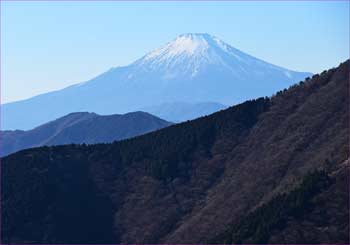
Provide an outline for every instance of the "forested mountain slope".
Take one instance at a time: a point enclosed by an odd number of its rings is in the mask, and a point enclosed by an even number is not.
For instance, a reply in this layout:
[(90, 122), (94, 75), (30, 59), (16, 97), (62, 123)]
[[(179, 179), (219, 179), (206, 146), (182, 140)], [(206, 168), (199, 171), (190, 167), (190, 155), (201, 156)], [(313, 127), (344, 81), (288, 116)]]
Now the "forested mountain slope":
[[(346, 161), (349, 157), (349, 60), (335, 69), (331, 69), (287, 90), (280, 92), (272, 98), (263, 98), (243, 103), (203, 118), (169, 127), (140, 137), (111, 144), (54, 146), (25, 150), (2, 159), (2, 237), (4, 243), (183, 243), (262, 242), (285, 243), (349, 243), (349, 222), (348, 218), (349, 192), (346, 182), (349, 173)], [(275, 218), (269, 216), (269, 206), (282, 209)], [(281, 205), (279, 201), (289, 200), (296, 205)], [(267, 216), (266, 222), (251, 223), (261, 220), (259, 213)], [(298, 216), (299, 209), (310, 210)], [(246, 224), (247, 230), (241, 229)], [(259, 233), (254, 229), (260, 227)]]

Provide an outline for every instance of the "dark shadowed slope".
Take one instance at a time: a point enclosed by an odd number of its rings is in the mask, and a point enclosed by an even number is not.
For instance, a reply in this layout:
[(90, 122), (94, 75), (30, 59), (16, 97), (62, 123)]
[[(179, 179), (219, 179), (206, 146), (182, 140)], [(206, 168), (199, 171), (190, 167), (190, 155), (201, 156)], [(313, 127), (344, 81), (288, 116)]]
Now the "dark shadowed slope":
[[(137, 138), (111, 144), (54, 146), (25, 150), (2, 159), (2, 236), (4, 242), (65, 243), (218, 243), (225, 241), (292, 243), (349, 243), (348, 224), (349, 189), (345, 182), (348, 178), (349, 140), (349, 109), (349, 60), (339, 67), (315, 76), (310, 80), (279, 93), (274, 98), (249, 101), (203, 118), (169, 127)], [(284, 205), (287, 199), (291, 204)]]
[(122, 115), (114, 115), (102, 116), (94, 113), (82, 112), (68, 114), (68, 115), (30, 130), (26, 131), (17, 130), (13, 131), (2, 131), (1, 147), (2, 155), (6, 155), (23, 149), (46, 145), (56, 145), (76, 143), (77, 144), (86, 143), (90, 144), (97, 143), (110, 143), (114, 141), (133, 137), (163, 128), (172, 124), (171, 123), (144, 112), (135, 112)]

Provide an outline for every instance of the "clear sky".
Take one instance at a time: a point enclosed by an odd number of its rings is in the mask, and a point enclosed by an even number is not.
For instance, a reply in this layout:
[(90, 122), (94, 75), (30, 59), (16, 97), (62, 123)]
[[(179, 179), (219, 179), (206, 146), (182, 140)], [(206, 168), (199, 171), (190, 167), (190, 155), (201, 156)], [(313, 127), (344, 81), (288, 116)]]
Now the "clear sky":
[(295, 2), (289, 1), (251, 2), (183, 2), (114, 2), (108, 1), (45, 2), (1, 1), (1, 69), (2, 103), (27, 98), (45, 92), (55, 90), (76, 83), (88, 80), (112, 67), (127, 65), (153, 49), (170, 41), (180, 34), (194, 32), (205, 32), (216, 36), (240, 50), (267, 61), (290, 69), (316, 73), (335, 66), (349, 57), (349, 1), (303, 1)]

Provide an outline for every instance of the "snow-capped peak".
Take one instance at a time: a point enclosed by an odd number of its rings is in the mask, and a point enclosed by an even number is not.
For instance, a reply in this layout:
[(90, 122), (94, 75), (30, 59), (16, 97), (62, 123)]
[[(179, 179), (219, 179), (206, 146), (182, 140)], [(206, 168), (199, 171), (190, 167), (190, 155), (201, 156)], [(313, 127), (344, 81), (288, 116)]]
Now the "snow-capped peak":
[(162, 47), (157, 49), (146, 55), (145, 59), (148, 60), (155, 58), (163, 58), (161, 59), (171, 58), (182, 55), (190, 56), (206, 52), (209, 47), (209, 44), (205, 37), (206, 34), (184, 34), (177, 37), (176, 39)]
[[(127, 66), (112, 69), (84, 83), (66, 88), (62, 90), (12, 104), (8, 106), (6, 120), (2, 125), (7, 125), (3, 128), (30, 128), (68, 113), (76, 111), (92, 111), (102, 114), (121, 113), (138, 110), (142, 107), (152, 106), (179, 101), (191, 103), (213, 101), (229, 105), (241, 102), (248, 99), (269, 95), (294, 83), (303, 79), (311, 74), (291, 71), (271, 64), (247, 54), (235, 48), (215, 37), (208, 34), (183, 34), (167, 44), (149, 53)], [(18, 113), (34, 120), (22, 124), (22, 120), (18, 120)], [(40, 112), (33, 118), (27, 112)], [(69, 107), (63, 106), (68, 98), (71, 103)], [(42, 106), (47, 104), (49, 100), (53, 102), (48, 107)], [(30, 108), (30, 110), (21, 110), (24, 108)], [(49, 111), (42, 108), (49, 108)], [(55, 110), (55, 114), (50, 113)]]
[(237, 79), (250, 74), (254, 73), (259, 76), (264, 73), (266, 69), (286, 70), (258, 59), (243, 52), (233, 47), (216, 37), (205, 33), (187, 33), (179, 36), (172, 41), (159, 48), (152, 51), (140, 59), (133, 63), (133, 69), (127, 77), (130, 78), (137, 76), (143, 76), (138, 72), (145, 72), (161, 78), (165, 80), (169, 80), (180, 79), (180, 80), (197, 78), (203, 76), (209, 72), (226, 70), (230, 74), (228, 75)]
[(190, 33), (186, 34), (182, 34), (172, 41), (161, 47), (152, 51), (136, 62), (139, 68), (148, 70), (164, 71), (167, 78), (183, 75), (184, 76), (190, 75), (191, 77), (195, 76), (209, 64), (215, 64), (225, 66), (223, 57), (223, 53), (229, 53), (230, 48), (229, 45), (217, 38), (208, 34), (202, 33)]

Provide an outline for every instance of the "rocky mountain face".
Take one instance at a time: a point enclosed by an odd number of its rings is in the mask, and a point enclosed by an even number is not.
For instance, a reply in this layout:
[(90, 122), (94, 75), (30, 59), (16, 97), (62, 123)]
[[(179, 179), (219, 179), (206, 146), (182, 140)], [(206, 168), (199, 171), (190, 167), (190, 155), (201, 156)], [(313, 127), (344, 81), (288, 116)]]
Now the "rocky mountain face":
[[(310, 75), (310, 73), (292, 71), (260, 60), (236, 49), (217, 38), (208, 34), (184, 34), (165, 45), (149, 53), (127, 66), (114, 68), (88, 81), (56, 91), (44, 94), (25, 100), (2, 105), (2, 129), (16, 129), (27, 130), (70, 113), (80, 111), (90, 111), (102, 114), (124, 113), (141, 110), (145, 108), (158, 108), (155, 112), (163, 110), (158, 107), (174, 103), (188, 113), (177, 117), (172, 121), (184, 121), (192, 118), (193, 114), (203, 116), (212, 109), (211, 102), (227, 105), (231, 105), (262, 96), (270, 95), (299, 81)], [(188, 103), (208, 105), (208, 110), (201, 107), (187, 107)], [(186, 115), (190, 116), (182, 118)]]
[(53, 146), (25, 150), (2, 159), (1, 169), (2, 205), (2, 237), (4, 243), (216, 243), (230, 242), (261, 243), (349, 243), (349, 187), (347, 183), (349, 176), (349, 60), (339, 66), (280, 92), (276, 96), (248, 101), (206, 117), (172, 126), (140, 137), (110, 144)]
[(114, 115), (102, 116), (94, 113), (82, 112), (72, 113), (63, 117), (30, 130), (26, 131), (17, 130), (13, 131), (1, 131), (1, 155), (4, 156), (23, 149), (47, 145), (80, 144), (109, 143), (120, 140), (137, 136), (166, 127), (173, 124), (145, 112), (135, 112), (122, 115)]

